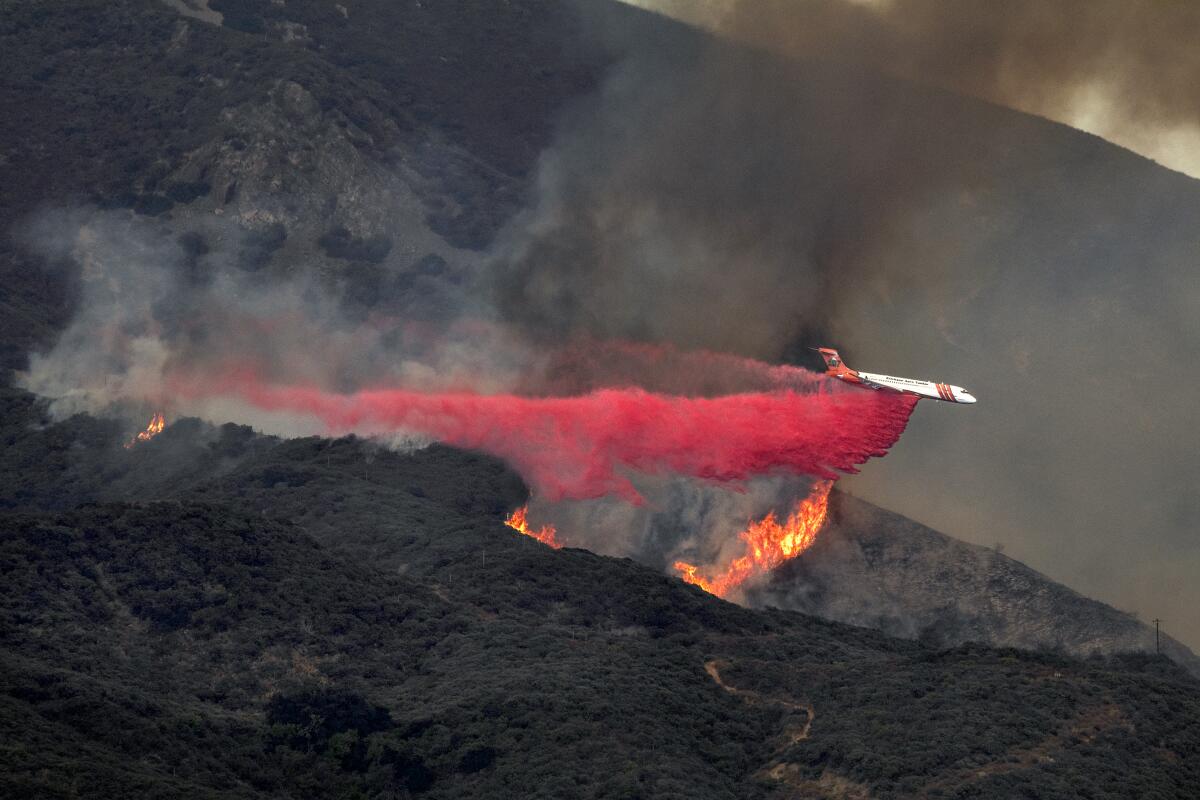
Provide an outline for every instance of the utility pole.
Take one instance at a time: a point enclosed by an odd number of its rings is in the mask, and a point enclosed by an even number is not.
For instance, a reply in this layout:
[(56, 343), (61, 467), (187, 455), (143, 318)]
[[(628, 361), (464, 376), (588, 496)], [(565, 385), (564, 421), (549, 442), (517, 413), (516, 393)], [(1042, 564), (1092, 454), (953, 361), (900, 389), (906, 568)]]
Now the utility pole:
[(1160, 624), (1161, 620), (1159, 618), (1155, 618), (1153, 621), (1155, 625), (1155, 631), (1156, 655), (1161, 654), (1160, 647)]

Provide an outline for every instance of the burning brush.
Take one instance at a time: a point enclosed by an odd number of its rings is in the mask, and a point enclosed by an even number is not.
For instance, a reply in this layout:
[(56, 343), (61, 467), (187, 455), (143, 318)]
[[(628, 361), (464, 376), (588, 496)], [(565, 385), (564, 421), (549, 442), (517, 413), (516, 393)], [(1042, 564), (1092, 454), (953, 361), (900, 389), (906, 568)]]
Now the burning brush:
[(832, 481), (819, 481), (813, 487), (809, 495), (798, 503), (785, 522), (780, 524), (773, 511), (757, 522), (752, 522), (737, 536), (746, 544), (746, 554), (734, 560), (723, 570), (715, 575), (703, 576), (697, 566), (681, 561), (675, 562), (674, 567), (684, 581), (697, 585), (709, 593), (725, 598), (751, 577), (760, 575), (801, 554), (813, 544), (827, 516), (829, 494), (832, 487)]
[[(831, 482), (873, 458), (883, 456), (901, 435), (920, 397), (899, 391), (868, 391), (798, 369), (709, 354), (678, 354), (668, 348), (609, 347), (609, 359), (600, 363), (567, 361), (579, 385), (528, 385), (529, 392), (491, 393), (469, 387), (426, 392), (400, 383), (340, 392), (313, 381), (277, 382), (268, 369), (254, 363), (208, 364), (202, 369), (180, 369), (169, 375), (168, 386), (179, 400), (233, 399), (266, 413), (304, 415), (320, 423), (330, 435), (412, 433), (465, 449), (482, 451), (507, 461), (541, 499), (552, 502), (612, 497), (636, 506), (646, 504), (631, 476), (686, 478), (735, 487), (763, 475), (804, 476), (818, 480), (810, 494), (782, 521), (773, 513), (747, 526), (739, 535), (746, 552), (722, 568), (677, 562), (674, 569), (686, 580), (720, 596), (730, 596), (749, 578), (767, 571), (808, 549), (824, 522)], [(639, 374), (663, 359), (678, 362), (679, 372), (726, 378), (712, 394), (696, 383), (663, 378), (647, 381), (654, 391), (622, 376), (622, 368)], [(507, 518), (507, 525), (552, 547), (562, 547), (555, 525), (530, 528), (526, 506)]]
[(128, 442), (123, 445), (126, 450), (131, 449), (140, 442), (148, 441), (156, 436), (164, 430), (165, 426), (165, 416), (160, 412), (156, 412), (145, 429), (137, 434)]
[(556, 528), (552, 525), (547, 524), (536, 530), (530, 528), (527, 520), (528, 510), (528, 504), (512, 512), (505, 521), (506, 525), (521, 533), (529, 536), (557, 550), (563, 546), (556, 538)]

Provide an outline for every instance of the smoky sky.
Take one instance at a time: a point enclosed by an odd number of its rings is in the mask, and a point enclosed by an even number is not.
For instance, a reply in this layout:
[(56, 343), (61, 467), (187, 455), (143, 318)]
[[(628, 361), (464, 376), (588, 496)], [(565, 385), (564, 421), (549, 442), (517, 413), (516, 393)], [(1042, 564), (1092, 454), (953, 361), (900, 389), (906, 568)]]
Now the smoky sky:
[(1200, 145), (1200, 57), (1193, 43), (1200, 32), (1200, 8), (1191, 3), (1131, 3), (1118, 0), (1074, 0), (991, 3), (980, 0), (946, 3), (929, 0), (880, 0), (873, 2), (842, 0), (718, 0), (704, 4), (662, 1), (643, 4), (691, 20), (730, 37), (791, 57), (819, 58), (945, 88), (1082, 127), (1196, 176), (1200, 170)]
[[(1078, 590), (1136, 613), (1172, 620), (1171, 630), (1196, 645), (1200, 547), (1193, 530), (1200, 513), (1200, 407), (1195, 403), (1200, 347), (1200, 184), (1079, 131), (934, 87), (898, 79), (910, 67), (944, 72), (939, 84), (1004, 101), (1003, 90), (1055, 93), (1066, 78), (1098, 64), (1115, 87), (1145, 86), (1138, 112), (1178, 121), (1200, 106), (1178, 102), (1195, 87), (1176, 80), (1193, 56), (1168, 64), (1187, 12), (1175, 5), (1152, 23), (1135, 24), (1114, 4), (1097, 4), (1094, 15), (1073, 29), (1062, 7), (1016, 4), (1014, 19), (984, 18), (982, 4), (898, 4), (877, 11), (843, 4), (744, 3), (725, 19), (722, 30), (806, 36), (816, 44), (792, 48), (788, 59), (665, 24), (652, 36), (641, 23), (602, 29), (623, 54), (601, 90), (564, 114), (557, 140), (542, 158), (535, 200), (501, 237), (491, 267), (498, 307), (514, 322), (554, 337), (567, 330), (711, 348), (771, 360), (802, 358), (804, 344), (838, 345), (851, 367), (962, 384), (981, 399), (975, 408), (922, 404), (897, 448), (846, 483), (847, 490), (973, 542), (1006, 545), (1006, 552)], [(1162, 54), (1134, 34), (1166, 30)], [(812, 7), (832, 14), (810, 28)], [(887, 58), (907, 65), (885, 70), (872, 61)], [(903, 31), (922, 47), (901, 47)]]
[(1099, 82), (1111, 87), (1125, 115), (1172, 123), (1195, 121), (1200, 113), (1200, 97), (1195, 78), (1200, 74), (1200, 56), (1193, 44), (1200, 29), (1200, 9), (1189, 3), (1136, 4), (1111, 0), (1061, 0), (1051, 3), (1023, 0), (1001, 4), (972, 0), (947, 4), (930, 0), (897, 0), (859, 4), (835, 0), (784, 2), (780, 0), (738, 0), (720, 22), (722, 29), (736, 36), (758, 40), (799, 55), (818, 54), (844, 62), (861, 62), (905, 76), (927, 78), (960, 91), (1012, 105), (1028, 102), (1067, 105), (1080, 85)]

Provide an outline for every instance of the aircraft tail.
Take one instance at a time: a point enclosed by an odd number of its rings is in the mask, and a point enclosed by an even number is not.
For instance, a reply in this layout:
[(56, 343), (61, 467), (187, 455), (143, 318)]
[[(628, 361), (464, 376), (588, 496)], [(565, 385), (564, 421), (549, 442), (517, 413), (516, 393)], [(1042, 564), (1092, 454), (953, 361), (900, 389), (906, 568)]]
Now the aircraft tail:
[(826, 366), (826, 374), (832, 376), (837, 376), (852, 372), (843, 362), (837, 350), (832, 348), (821, 347), (819, 348), (811, 348), (821, 354)]

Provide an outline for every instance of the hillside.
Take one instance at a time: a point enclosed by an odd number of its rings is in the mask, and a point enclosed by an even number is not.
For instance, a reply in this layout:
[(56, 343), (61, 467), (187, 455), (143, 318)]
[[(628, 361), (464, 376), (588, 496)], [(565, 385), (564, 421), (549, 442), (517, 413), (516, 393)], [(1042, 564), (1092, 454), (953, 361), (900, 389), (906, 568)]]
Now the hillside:
[[(782, 565), (767, 583), (749, 596), (750, 603), (791, 609), (845, 623), (874, 628), (895, 636), (919, 639), (933, 646), (954, 646), (972, 641), (1025, 649), (1052, 648), (1076, 655), (1130, 651), (1154, 652), (1155, 630), (1135, 617), (1079, 594), (993, 549), (968, 544), (841, 492), (832, 496), (829, 520), (814, 545), (802, 557)], [(1168, 635), (1161, 634), (1161, 650), (1195, 674), (1200, 674), (1200, 658)]]
[[(4, 742), (0, 780), (8, 794), (46, 796), (395, 796), (693, 797), (1010, 795), (1035, 788), (1040, 797), (1188, 796), (1200, 788), (1200, 742), (1190, 721), (1200, 710), (1200, 684), (1166, 660), (1134, 655), (1077, 661), (1060, 655), (968, 646), (943, 650), (793, 613), (742, 609), (639, 565), (574, 550), (553, 551), (504, 527), (494, 512), (515, 500), (500, 464), (441, 448), (405, 455), (376, 452), (360, 441), (278, 443), (270, 460), (247, 453), (207, 500), (89, 505), (66, 511), (8, 510), (1, 513)], [(115, 436), (90, 442), (109, 453), (108, 478), (148, 468), (181, 442), (161, 438), (124, 452)], [(261, 504), (265, 490), (305, 485), (308, 502)], [(227, 428), (198, 449), (240, 461), (229, 445), (241, 436)], [(453, 471), (463, 492), (450, 488), (438, 468)], [(327, 460), (295, 458), (316, 448)]]
[[(495, 4), (215, 0), (220, 27), (177, 12), (186, 2), (15, 3), (0, 21), (6, 79), (0, 94), (0, 364), (12, 370), (49, 345), (80, 305), (80, 254), (63, 253), (98, 207), (135, 220), (177, 246), (182, 272), (200, 282), (221, 268), (267, 285), (301, 271), (352, 320), (376, 313), (423, 321), (483, 308), (544, 338), (576, 333), (699, 344), (776, 361), (803, 361), (810, 343), (838, 344), (854, 367), (956, 381), (984, 400), (967, 415), (922, 408), (899, 447), (854, 482), (854, 494), (977, 543), (1005, 543), (1007, 553), (1087, 595), (1159, 618), (1187, 642), (1200, 556), (1192, 531), (1199, 464), (1187, 433), (1200, 427), (1190, 365), (1200, 348), (1195, 280), (1200, 199), (1197, 182), (1066, 126), (953, 95), (738, 50), (621, 4), (524, 0)], [(30, 216), (63, 206), (84, 209), (48, 237), (59, 249), (29, 243)]]
[[(414, 537), (413, 524), (451, 531), (460, 514), (495, 522), (529, 496), (518, 477), (487, 458), (436, 445), (401, 456), (377, 444), (357, 439), (275, 439), (232, 424), (216, 428), (185, 418), (131, 453), (120, 448), (122, 430), (115, 423), (81, 416), (56, 424), (47, 416), (44, 403), (17, 389), (0, 394), (5, 451), (0, 463), (0, 508), (65, 510), (89, 503), (171, 500), (220, 503), (249, 515), (296, 522), (318, 541), (365, 563), (426, 579), (440, 579), (462, 553), (462, 544), (439, 536)], [(945, 648), (979, 641), (998, 646), (1056, 650), (1078, 656), (1154, 650), (1153, 630), (1126, 614), (1074, 592), (1002, 554), (962, 542), (839, 492), (834, 492), (827, 524), (810, 551), (777, 569), (768, 583), (746, 596), (751, 606), (789, 609)], [(1200, 660), (1187, 647), (1163, 635), (1163, 652), (1192, 672), (1200, 675)], [(457, 513), (444, 519), (447, 507)]]
[[(904, 375), (930, 352), (983, 398), (976, 416), (951, 419), (922, 406), (904, 445), (856, 480), (916, 515), (928, 501), (966, 505), (952, 530), (1005, 540), (1064, 571), (1159, 535), (1164, 559), (1185, 573), (1192, 553), (1193, 391), (1182, 374), (1145, 397), (1163, 362), (1194, 351), (1191, 276), (1200, 199), (1194, 182), (1068, 128), (944, 93), (741, 50), (617, 3), (556, 0), (439, 3), (380, 0), (40, 0), (6, 4), (0, 26), (0, 538), (0, 795), (59, 797), (1047, 797), (1200, 797), (1200, 686), (1195, 655), (1168, 637), (1166, 659), (1146, 654), (1147, 627), (1014, 561), (843, 494), (811, 554), (785, 565), (754, 601), (765, 609), (733, 606), (632, 560), (547, 548), (501, 524), (529, 491), (502, 462), (440, 445), (405, 451), (360, 438), (278, 438), (185, 417), (131, 450), (127, 417), (59, 416), (10, 378), (78, 318), (77, 342), (152, 339), (176, 356), (202, 352), (230, 320), (196, 298), (220, 282), (281, 302), (256, 322), (290, 319), (300, 332), (279, 368), (303, 362), (331, 332), (339, 346), (383, 319), (420, 325), (482, 312), (540, 342), (576, 334), (702, 346), (776, 361), (800, 361), (804, 345), (829, 338), (875, 353)], [(164, 283), (106, 326), (77, 315), (114, 262)], [(403, 351), (346, 348), (328, 371), (338, 388), (371, 383), (370, 368)], [(951, 474), (933, 499), (915, 449)], [(117, 385), (117, 369), (89, 352), (74, 356)], [(1060, 344), (1084, 355), (1074, 360), (1046, 356)]]
[[(632, 9), (602, 4), (586, 12), (551, 0), (528, 0), (465, 16), (394, 3), (349, 2), (345, 15), (318, 2), (213, 2), (225, 24), (212, 26), (161, 2), (126, 0), (120, 3), (24, 4), (0, 22), (0, 41), (11, 65), (0, 122), (3, 240), (0, 244), (0, 343), (7, 368), (22, 367), (31, 346), (49, 344), (79, 303), (77, 263), (47, 260), (28, 244), (26, 216), (48, 206), (83, 204), (149, 222), (182, 253), (180, 269), (198, 283), (225, 272), (258, 276), (265, 287), (298, 271), (308, 272), (350, 320), (375, 312), (423, 320), (479, 300), (476, 283), (495, 284), (488, 270), (521, 279), (538, 261), (497, 265), (485, 249), (510, 217), (529, 202), (539, 153), (598, 112), (578, 99), (605, 81), (606, 69), (626, 53), (671, 55), (660, 67), (670, 87), (714, 47), (705, 37)], [(1029, 204), (1054, 208), (1073, 259), (1106, 249), (1154, 247), (1147, 234), (1125, 235), (1122, 228), (1153, 216), (1167, 254), (1176, 249), (1174, 230), (1189, 229), (1192, 183), (1099, 141), (1056, 125), (953, 96), (896, 85), (883, 106), (868, 79), (741, 53), (726, 66), (731, 75), (758, 74), (764, 84), (740, 101), (728, 133), (799, 124), (773, 118), (780, 103), (838, 123), (807, 130), (804, 147), (777, 165), (792, 177), (787, 202), (764, 217), (834, 204), (818, 215), (830, 225), (813, 244), (809, 227), (785, 248), (789, 265), (796, 252), (817, 252), (823, 269), (843, 270), (838, 280), (790, 278), (796, 292), (827, 283), (837, 297), (867, 279), (857, 255), (841, 252), (885, 206), (855, 199), (875, 179), (890, 189), (876, 200), (903, 198), (904, 169), (921, 173), (921, 193), (966, 185), (957, 229), (1027, 254), (1058, 245), (1048, 219), (1012, 209)], [(993, 589), (1013, 598), (1042, 578), (996, 584), (975, 569), (979, 554), (914, 532), (872, 565), (833, 553), (834, 535), (823, 540), (824, 573), (804, 576), (805, 593), (773, 593), (774, 601), (909, 636), (937, 630), (945, 643), (982, 639), (1002, 644), (1061, 644), (1076, 653), (1147, 646), (1146, 628), (1119, 614), (1063, 637), (1057, 590), (1035, 604), (988, 609)], [(1020, 454), (1031, 420), (1009, 396), (953, 419), (924, 408), (914, 417), (912, 436), (934, 444), (919, 451), (979, 452), (944, 442), (979, 427), (990, 456), (970, 462), (998, 486), (1010, 480), (991, 465), (1035, 461), (1060, 484), (1088, 484), (1070, 463), (1058, 469), (1046, 454)], [(1043, 255), (1027, 266), (1001, 250), (986, 260), (1016, 266), (960, 271), (966, 295), (978, 302), (977, 278), (1000, 275), (1010, 289), (1042, 280)], [(155, 496), (182, 467), (164, 460), (158, 473), (82, 494), (88, 500)], [(889, 471), (890, 463), (921, 458), (903, 445), (858, 480), (892, 497), (917, 469)], [(724, 202), (748, 204), (777, 178), (733, 156), (725, 171), (747, 170)], [(1170, 215), (1140, 206), (1127, 220), (1104, 185), (1107, 180), (1174, 208)], [(991, 516), (997, 539), (1012, 538), (1021, 519), (1036, 531), (1035, 503), (1020, 503)], [(840, 135), (874, 112), (894, 123), (859, 147), (847, 147)], [(512, 296), (523, 323), (556, 327), (562, 320), (531, 295)], [(58, 481), (40, 485), (26, 475), (13, 484), (63, 509), (73, 506)], [(667, 313), (676, 297), (696, 299), (691, 291), (638, 296), (670, 319), (709, 320), (703, 313)], [(565, 230), (562, 239), (581, 249), (551, 263), (555, 275), (568, 263), (588, 271), (587, 238)], [(941, 502), (961, 496), (992, 503), (980, 484), (964, 485), (959, 469)], [(935, 580), (941, 553), (964, 574), (970, 591)], [(1030, 379), (1044, 364), (1027, 350), (1013, 373)], [(1097, 297), (1090, 300), (1092, 327), (1108, 324), (1096, 309), (1129, 307)], [(1010, 549), (1016, 553), (1079, 535), (1062, 526), (1056, 535)], [(796, 355), (801, 339), (777, 338), (771, 357)], [(859, 533), (882, 538), (904, 522), (867, 523)], [(685, 159), (682, 186), (711, 189)], [(1138, 426), (1105, 423), (1115, 437), (1136, 429), (1148, 435), (1147, 410)], [(1062, 391), (1063, 382), (1054, 377), (1026, 396)], [(1061, 294), (1071, 282), (1065, 274), (1045, 272)], [(589, 309), (580, 324), (608, 324)], [(1084, 265), (1069, 261), (1073, 275), (1087, 277)], [(1043, 175), (1032, 184), (1008, 176)], [(919, 492), (894, 499), (905, 508)], [(965, 522), (956, 532), (981, 535)], [(1078, 238), (1089, 231), (1108, 244)], [(174, 325), (170, 309), (158, 327)], [(1007, 307), (1029, 308), (1024, 296)], [(154, 63), (153, 87), (143, 79)]]
[[(75, 287), (70, 271), (43, 267), (22, 238), (28, 217), (42, 208), (81, 205), (129, 210), (138, 217), (160, 220), (202, 254), (221, 236), (240, 238), (238, 265), (249, 272), (302, 259), (334, 284), (375, 286), (396, 274), (440, 280), (461, 271), (519, 205), (537, 154), (550, 140), (553, 113), (595, 83), (608, 57), (595, 49), (569, 45), (581, 36), (577, 15), (561, 1), (535, 0), (444, 9), (371, 0), (346, 0), (344, 14), (319, 0), (294, 0), (283, 7), (264, 0), (229, 0), (208, 4), (224, 12), (224, 26), (208, 24), (157, 0), (13, 3), (0, 20), (0, 45), (7, 78), (0, 92), (0, 231), (0, 305), (5, 311), (0, 336), (3, 367), (20, 368), (31, 346), (46, 346), (71, 313)], [(215, 220), (233, 223), (213, 233), (206, 227)]]

